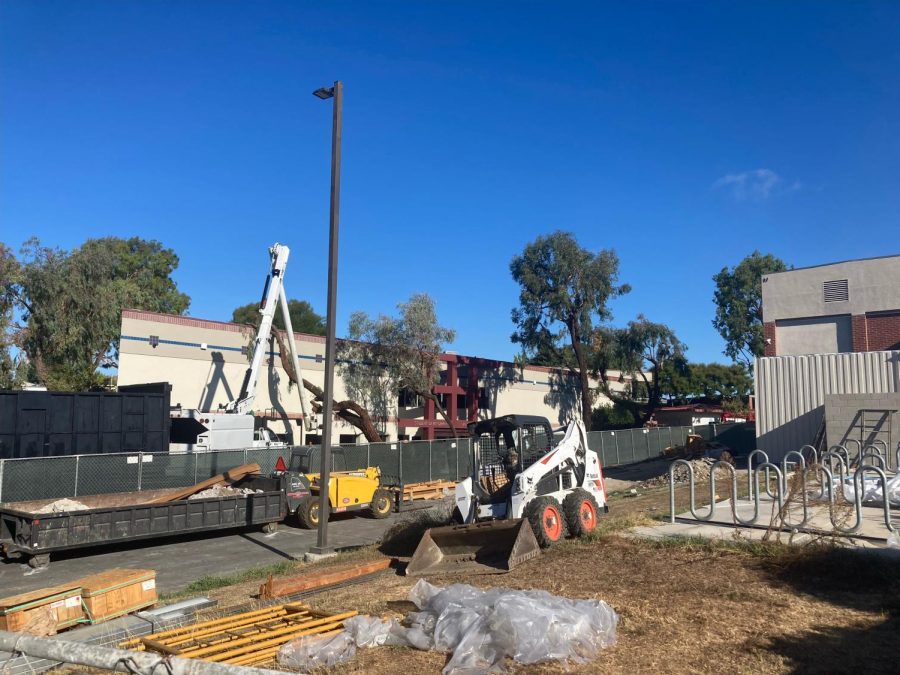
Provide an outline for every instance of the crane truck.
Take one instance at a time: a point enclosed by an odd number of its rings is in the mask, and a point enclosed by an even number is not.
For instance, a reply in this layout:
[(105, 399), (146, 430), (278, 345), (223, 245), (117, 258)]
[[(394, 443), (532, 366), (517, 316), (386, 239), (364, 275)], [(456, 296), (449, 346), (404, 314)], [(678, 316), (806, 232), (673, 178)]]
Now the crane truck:
[(287, 246), (277, 243), (269, 248), (270, 266), (259, 308), (260, 320), (252, 346), (252, 356), (244, 377), (239, 395), (218, 410), (178, 409), (172, 413), (170, 452), (201, 452), (259, 447), (288, 447), (266, 427), (256, 428), (253, 404), (276, 313), (279, 308), (282, 314), (291, 361), (299, 383), (297, 387), (304, 426), (308, 432), (316, 429), (316, 420), (311, 411), (306, 391), (302, 385), (302, 374), (284, 286), (284, 277), (290, 251)]

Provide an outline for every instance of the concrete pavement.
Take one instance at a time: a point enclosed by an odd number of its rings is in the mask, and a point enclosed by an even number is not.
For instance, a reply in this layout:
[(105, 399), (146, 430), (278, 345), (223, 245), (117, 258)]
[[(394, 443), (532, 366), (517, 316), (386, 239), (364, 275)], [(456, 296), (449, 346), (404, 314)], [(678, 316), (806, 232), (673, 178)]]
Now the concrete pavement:
[[(276, 533), (267, 535), (258, 530), (153, 540), (122, 545), (83, 549), (52, 554), (49, 568), (34, 570), (19, 561), (0, 561), (0, 597), (65, 583), (103, 570), (117, 567), (155, 569), (157, 573), (157, 587), (160, 593), (177, 591), (203, 576), (232, 574), (256, 567), (302, 558), (304, 553), (316, 544), (317, 532), (282, 523)], [(339, 549), (376, 543), (388, 528), (404, 515), (393, 514), (387, 519), (379, 520), (352, 514), (337, 514), (329, 521), (329, 544)]]

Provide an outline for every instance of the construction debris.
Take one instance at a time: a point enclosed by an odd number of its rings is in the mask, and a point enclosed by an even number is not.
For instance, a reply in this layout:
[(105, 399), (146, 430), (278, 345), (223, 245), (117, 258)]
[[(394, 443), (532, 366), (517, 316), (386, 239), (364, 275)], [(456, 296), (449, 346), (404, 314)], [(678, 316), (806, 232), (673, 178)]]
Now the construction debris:
[[(696, 481), (705, 481), (709, 480), (711, 466), (717, 461), (710, 458), (699, 458), (701, 459), (688, 460), (692, 468), (694, 477)], [(640, 483), (639, 487), (646, 488), (654, 488), (669, 485), (669, 473), (667, 470), (664, 474), (649, 479)], [(691, 473), (691, 468), (682, 464), (678, 464), (675, 468), (674, 475), (674, 482), (677, 484), (685, 484), (689, 482)]]
[(456, 483), (452, 481), (439, 480), (403, 485), (402, 501), (429, 500), (438, 500), (453, 494)]
[(163, 503), (188, 498), (193, 495), (206, 489), (218, 485), (232, 484), (249, 475), (261, 473), (261, 467), (255, 463), (251, 463), (232, 468), (225, 472), (217, 475), (193, 485), (161, 496), (146, 503)]
[(391, 560), (386, 558), (381, 560), (338, 568), (316, 574), (306, 574), (275, 579), (270, 575), (265, 583), (260, 586), (259, 596), (262, 600), (291, 595), (322, 588), (368, 576), (389, 568)]
[(248, 488), (235, 488), (225, 485), (216, 485), (191, 495), (187, 500), (191, 500), (237, 496), (245, 496), (256, 493), (262, 493), (262, 490), (255, 490)]
[(355, 610), (334, 615), (318, 612), (302, 603), (279, 605), (177, 628), (123, 642), (120, 647), (139, 651), (150, 650), (165, 655), (243, 666), (272, 662), (282, 645), (299, 637), (310, 635), (333, 634), (342, 630), (344, 620), (356, 615)]
[(91, 508), (82, 503), (68, 498), (64, 498), (55, 501), (44, 506), (33, 512), (37, 514), (50, 514), (61, 513), (84, 510)]

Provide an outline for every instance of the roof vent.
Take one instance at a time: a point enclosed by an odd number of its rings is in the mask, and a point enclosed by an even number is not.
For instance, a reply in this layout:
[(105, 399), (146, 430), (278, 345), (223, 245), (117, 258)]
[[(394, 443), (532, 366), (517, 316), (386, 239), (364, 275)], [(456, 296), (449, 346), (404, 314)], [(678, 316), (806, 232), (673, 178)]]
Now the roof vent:
[(823, 283), (824, 303), (849, 301), (848, 279), (828, 281)]

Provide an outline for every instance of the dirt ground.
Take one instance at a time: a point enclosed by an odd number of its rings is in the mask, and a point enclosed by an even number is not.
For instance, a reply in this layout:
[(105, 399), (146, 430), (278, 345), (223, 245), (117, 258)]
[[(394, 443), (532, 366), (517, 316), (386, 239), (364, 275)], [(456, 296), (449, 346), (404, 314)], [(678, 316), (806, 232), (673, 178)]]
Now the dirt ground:
[[(618, 642), (592, 663), (567, 667), (557, 663), (525, 666), (507, 663), (511, 673), (631, 673), (654, 672), (689, 673), (900, 673), (900, 562), (897, 557), (862, 553), (820, 545), (800, 548), (740, 541), (720, 543), (635, 540), (623, 534), (630, 526), (664, 518), (669, 510), (668, 488), (641, 489), (642, 476), (628, 476), (611, 492), (610, 513), (603, 518), (601, 531), (592, 539), (565, 541), (506, 575), (428, 577), (436, 585), (464, 582), (481, 587), (502, 586), (518, 589), (540, 589), (571, 598), (605, 599), (619, 614)], [(320, 593), (305, 600), (311, 607), (335, 613), (354, 609), (371, 615), (402, 617), (414, 608), (407, 596), (415, 581), (391, 570), (357, 584)], [(446, 655), (401, 648), (360, 649), (354, 661), (331, 669), (327, 673), (439, 673), (447, 660)], [(409, 557), (427, 523), (421, 513), (393, 532), (381, 546), (364, 548), (312, 566), (299, 564), (293, 573), (382, 557)], [(228, 608), (251, 603), (261, 581), (256, 580), (209, 591), (220, 604), (207, 618), (227, 613)], [(688, 487), (678, 486), (675, 505), (679, 511), (687, 508)], [(708, 485), (697, 484), (697, 495), (707, 495)]]
[[(614, 496), (601, 534), (589, 541), (568, 541), (506, 575), (428, 577), (437, 586), (461, 582), (483, 587), (499, 585), (519, 589), (538, 588), (567, 597), (605, 599), (620, 615), (617, 645), (604, 651), (596, 662), (566, 669), (561, 665), (509, 666), (512, 673), (627, 673), (656, 671), (681, 673), (898, 672), (897, 659), (900, 652), (900, 563), (897, 559), (819, 546), (797, 549), (775, 544), (636, 541), (622, 535), (622, 528), (668, 513), (668, 490), (664, 488)], [(309, 598), (308, 603), (318, 609), (336, 612), (354, 609), (373, 615), (401, 617), (414, 608), (406, 598), (415, 581), (390, 571), (361, 584), (325, 592)], [(328, 671), (336, 673), (395, 673), (399, 670), (438, 674), (446, 661), (446, 655), (396, 648), (359, 649), (355, 661)], [(224, 604), (247, 599), (258, 585), (258, 581), (210, 592)], [(394, 555), (409, 555), (418, 535), (415, 524), (407, 536), (397, 536), (382, 548)], [(371, 547), (351, 554), (357, 561), (384, 555)], [(687, 487), (677, 489), (679, 508), (687, 502)]]

